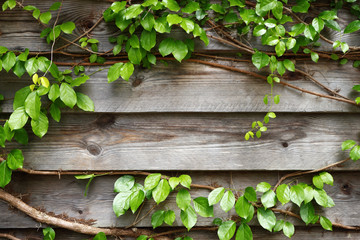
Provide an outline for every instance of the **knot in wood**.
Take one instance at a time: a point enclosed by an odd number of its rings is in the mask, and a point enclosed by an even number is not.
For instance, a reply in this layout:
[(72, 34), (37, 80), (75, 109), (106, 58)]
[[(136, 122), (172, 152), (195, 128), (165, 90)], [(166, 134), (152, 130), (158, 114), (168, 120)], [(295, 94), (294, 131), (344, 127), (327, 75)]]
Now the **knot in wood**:
[(97, 156), (101, 154), (102, 150), (102, 148), (97, 144), (95, 143), (91, 143), (87, 145), (87, 149), (89, 153), (95, 156)]

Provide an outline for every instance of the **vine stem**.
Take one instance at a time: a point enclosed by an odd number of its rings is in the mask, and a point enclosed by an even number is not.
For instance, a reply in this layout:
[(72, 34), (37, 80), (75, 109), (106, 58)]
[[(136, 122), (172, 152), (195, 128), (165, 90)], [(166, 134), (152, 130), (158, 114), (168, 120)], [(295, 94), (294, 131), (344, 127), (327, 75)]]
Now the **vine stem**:
[[(76, 232), (89, 235), (95, 235), (102, 232), (109, 236), (120, 236), (137, 237), (141, 235), (154, 235), (154, 232), (149, 230), (134, 228), (130, 229), (116, 228), (100, 228), (87, 225), (62, 219), (61, 218), (52, 216), (44, 212), (38, 210), (30, 206), (21, 200), (8, 193), (2, 189), (0, 189), (0, 199), (6, 202), (17, 209), (23, 212), (32, 218), (41, 223), (43, 223), (70, 230)], [(167, 237), (163, 236), (156, 239), (160, 240), (171, 240)]]
[(6, 238), (12, 240), (22, 240), (12, 235), (4, 233), (0, 233), (0, 238)]
[(274, 188), (273, 191), (276, 191), (277, 187), (285, 180), (291, 177), (292, 177), (309, 174), (315, 173), (326, 170), (330, 168), (332, 168), (342, 164), (350, 160), (350, 158), (346, 158), (346, 159), (340, 161), (326, 166), (318, 169), (307, 171), (303, 171), (292, 173), (285, 175), (279, 179)]

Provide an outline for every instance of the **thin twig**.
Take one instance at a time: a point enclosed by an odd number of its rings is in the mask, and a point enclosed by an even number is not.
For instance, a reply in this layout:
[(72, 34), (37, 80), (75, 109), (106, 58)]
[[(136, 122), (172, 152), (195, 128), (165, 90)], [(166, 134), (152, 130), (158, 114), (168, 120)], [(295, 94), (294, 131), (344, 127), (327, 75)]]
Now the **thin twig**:
[(335, 167), (344, 163), (350, 160), (350, 158), (346, 158), (346, 159), (340, 161), (326, 166), (318, 169), (307, 171), (303, 171), (292, 173), (285, 175), (279, 179), (275, 186), (273, 190), (276, 191), (277, 187), (285, 180), (288, 178), (303, 175), (315, 173), (329, 169)]
[(12, 235), (4, 233), (0, 233), (0, 238), (6, 238), (12, 240), (22, 240)]
[(126, 229), (130, 228), (134, 226), (140, 222), (148, 216), (157, 206), (156, 204), (154, 205), (152, 205), (154, 206), (150, 208), (146, 214), (139, 219), (135, 221), (130, 225), (124, 228)]

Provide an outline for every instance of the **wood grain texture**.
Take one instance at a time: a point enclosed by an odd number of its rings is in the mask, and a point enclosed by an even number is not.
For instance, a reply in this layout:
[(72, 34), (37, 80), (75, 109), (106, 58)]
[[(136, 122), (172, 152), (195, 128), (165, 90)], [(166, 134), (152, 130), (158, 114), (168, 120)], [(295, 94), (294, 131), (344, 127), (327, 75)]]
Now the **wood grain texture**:
[[(295, 231), (295, 235), (290, 239), (301, 240), (305, 239), (318, 240), (326, 239), (343, 240), (358, 240), (360, 237), (360, 233), (353, 231), (343, 231), (335, 230), (332, 232), (324, 230), (319, 227), (311, 227), (305, 228), (301, 227), (297, 227)], [(12, 234), (21, 239), (32, 240), (37, 240), (42, 239), (41, 229), (10, 229), (0, 231), (0, 233), (8, 233)], [(283, 235), (282, 232), (278, 233), (271, 233), (258, 227), (251, 227), (253, 234), (253, 239), (256, 240), (288, 240), (288, 238)], [(186, 233), (173, 235), (174, 239), (178, 237), (188, 236), (193, 238), (195, 240), (219, 240), (215, 232), (197, 231)], [(91, 236), (87, 236), (60, 229), (55, 229), (57, 239), (78, 240), (90, 239)], [(116, 238), (108, 237), (107, 240), (116, 240)], [(125, 240), (134, 240), (134, 238), (122, 238)], [(5, 240), (7, 239), (0, 238), (1, 240)]]
[[(168, 67), (161, 64), (151, 69), (137, 69), (129, 82), (119, 80), (111, 84), (107, 83), (107, 71), (97, 72), (87, 82), (76, 90), (88, 95), (94, 100), (96, 112), (267, 112), (269, 107), (263, 103), (263, 98), (266, 94), (270, 94), (270, 86), (263, 80), (243, 74), (194, 63), (185, 63), (181, 64), (171, 62)], [(281, 103), (273, 106), (272, 110), (276, 112), (360, 112), (360, 107), (334, 100), (322, 98), (297, 91), (280, 85), (276, 85), (273, 93), (281, 95)], [(359, 70), (349, 65), (336, 65), (326, 61), (315, 65), (308, 62), (300, 64), (299, 68), (311, 74), (318, 80), (332, 89), (339, 90), (339, 93), (354, 100), (359, 94), (351, 88), (359, 82), (358, 78)], [(26, 74), (20, 79), (12, 74), (6, 74), (3, 70), (0, 74), (0, 93), (4, 95), (7, 100), (0, 105), (3, 112), (13, 112), (12, 103), (15, 91), (30, 84), (31, 78)], [(286, 74), (282, 79), (294, 85), (313, 91), (326, 94), (321, 88), (298, 74)], [(231, 63), (231, 66), (250, 71), (256, 71), (255, 67), (246, 63)], [(94, 72), (98, 68), (91, 68), (88, 73)], [(226, 62), (217, 61), (226, 65)], [(268, 74), (263, 71), (263, 75)]]
[[(341, 143), (347, 139), (359, 140), (358, 122), (359, 114), (278, 114), (278, 118), (272, 121), (268, 126), (268, 130), (261, 138), (254, 141), (244, 141), (244, 134), (251, 129), (251, 121), (262, 120), (263, 114), (225, 114), (205, 113), (181, 114), (169, 113), (167, 114), (108, 114), (98, 115), (76, 114), (64, 115), (61, 124), (51, 122), (48, 134), (42, 140), (32, 135), (28, 146), (18, 146), (14, 144), (8, 144), (9, 149), (20, 147), (25, 155), (25, 167), (41, 170), (146, 170), (297, 170), (315, 169), (322, 167), (346, 158), (348, 153), (341, 151)], [(360, 163), (347, 163), (341, 169), (360, 169)]]
[[(360, 238), (360, 233), (353, 231), (343, 231), (335, 230), (332, 232), (324, 230), (319, 227), (311, 227), (305, 228), (301, 227), (297, 227), (295, 231), (295, 235), (290, 239), (300, 240), (307, 239), (318, 240), (326, 239), (343, 240), (356, 240)], [(10, 229), (0, 231), (0, 233), (9, 233), (21, 239), (32, 240), (38, 240), (43, 238), (42, 234), (41, 229)], [(258, 227), (251, 227), (253, 234), (253, 240), (261, 240), (265, 239), (270, 240), (288, 240), (288, 238), (283, 235), (282, 232), (278, 233), (271, 233)], [(196, 231), (197, 232), (192, 232), (180, 234), (174, 234), (172, 238), (187, 236), (191, 237), (195, 240), (218, 240), (216, 232)], [(55, 228), (56, 234), (56, 239), (77, 240), (91, 239), (91, 236), (83, 235), (60, 229)], [(108, 237), (107, 240), (118, 240), (112, 237)], [(134, 240), (134, 238), (122, 238), (125, 240)], [(0, 238), (1, 240), (5, 240), (7, 239)]]
[[(96, 178), (91, 184), (88, 197), (83, 196), (87, 180), (77, 180), (71, 176), (63, 176), (60, 181), (57, 176), (32, 176), (21, 174), (15, 174), (14, 179), (7, 189), (12, 192), (20, 194), (25, 201), (32, 206), (57, 214), (65, 214), (71, 217), (88, 220), (96, 220), (95, 226), (104, 227), (123, 227), (132, 224), (136, 216), (129, 212), (117, 219), (112, 209), (112, 200), (116, 195), (113, 191), (113, 185), (118, 176), (109, 176)], [(356, 226), (360, 225), (358, 205), (360, 188), (357, 172), (334, 172), (335, 186), (327, 186), (326, 191), (334, 200), (336, 206), (328, 209), (317, 209), (317, 213), (326, 216), (334, 222)], [(228, 187), (233, 189), (242, 190), (248, 186), (256, 187), (259, 182), (266, 181), (273, 185), (284, 172), (249, 172), (242, 171), (238, 172), (188, 172), (192, 177), (193, 183)], [(0, 222), (0, 228), (35, 228), (38, 224), (22, 213), (9, 209), (7, 204), (0, 202), (0, 209), (3, 221)], [(156, 207), (155, 210), (168, 209), (175, 209), (176, 216), (180, 217), (180, 212), (176, 206), (176, 193), (169, 195), (168, 200)], [(235, 211), (224, 213), (217, 204), (214, 209), (214, 216), (226, 219), (236, 215)], [(192, 189), (191, 193), (192, 197), (208, 196), (209, 190)], [(213, 218), (198, 217), (198, 226), (211, 226)], [(147, 227), (151, 226), (149, 217), (137, 224), (138, 227)], [(152, 200), (144, 205), (141, 215), (146, 213), (154, 204)], [(298, 182), (311, 182), (311, 176), (296, 178)], [(288, 204), (281, 208), (298, 212), (298, 208)], [(183, 172), (164, 172), (170, 176), (179, 176)], [(296, 225), (305, 226), (298, 220), (287, 217)], [(182, 226), (181, 221), (177, 217), (174, 226)], [(255, 219), (250, 225), (259, 225)], [(137, 177), (137, 181), (142, 182), (143, 177)], [(278, 218), (282, 218), (282, 214), (277, 214)]]

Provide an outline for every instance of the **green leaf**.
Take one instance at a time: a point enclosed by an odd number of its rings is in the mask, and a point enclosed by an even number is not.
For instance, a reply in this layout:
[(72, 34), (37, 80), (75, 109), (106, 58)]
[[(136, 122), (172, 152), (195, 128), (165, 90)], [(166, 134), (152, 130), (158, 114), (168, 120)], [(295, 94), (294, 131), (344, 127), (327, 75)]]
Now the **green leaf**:
[(167, 224), (171, 226), (172, 226), (174, 222), (176, 217), (174, 211), (170, 210), (169, 210), (165, 212), (164, 221)]
[(149, 237), (145, 235), (141, 235), (137, 238), (135, 239), (138, 240), (147, 240), (148, 238)]
[(270, 57), (266, 54), (261, 52), (256, 52), (256, 53), (252, 55), (252, 62), (257, 69), (259, 70), (264, 67), (268, 65), (270, 61)]
[(275, 28), (277, 26), (277, 22), (276, 20), (272, 18), (268, 18), (264, 23), (266, 27), (271, 28)]
[(319, 55), (317, 53), (313, 52), (311, 52), (311, 57), (312, 61), (316, 62), (317, 64), (319, 57)]
[(340, 32), (341, 30), (341, 28), (337, 22), (333, 20), (329, 20), (327, 21), (323, 21), (325, 22), (325, 26), (326, 26), (336, 31)]
[(239, 197), (235, 205), (235, 210), (238, 215), (243, 218), (247, 218), (250, 214), (251, 203), (249, 203), (247, 199), (243, 196)]
[(266, 210), (262, 207), (260, 208), (258, 208), (257, 215), (258, 220), (261, 226), (271, 232), (274, 227), (276, 223), (276, 217), (274, 213), (269, 209), (266, 209)]
[(165, 216), (165, 212), (163, 210), (159, 210), (155, 212), (152, 215), (151, 219), (151, 223), (153, 227), (153, 229), (162, 225), (164, 221)]
[(251, 229), (246, 223), (242, 223), (239, 227), (236, 233), (236, 235), (235, 240), (253, 240), (253, 235)]
[(210, 206), (207, 198), (203, 197), (198, 197), (193, 200), (194, 204), (195, 211), (201, 216), (204, 217), (214, 217), (213, 208), (213, 206)]
[(269, 190), (262, 195), (261, 200), (262, 203), (265, 208), (270, 208), (275, 206), (277, 201), (276, 195), (273, 190), (269, 189), (271, 190)]
[(77, 101), (77, 106), (81, 109), (85, 111), (89, 111), (93, 112), (94, 110), (94, 104), (92, 100), (86, 95), (78, 92), (76, 93)]
[(31, 76), (37, 72), (39, 68), (38, 61), (35, 57), (28, 59), (25, 63), (25, 68), (29, 75), (30, 76)]
[(125, 14), (125, 19), (128, 20), (134, 18), (135, 18), (142, 13), (143, 9), (143, 7), (139, 4), (134, 4), (132, 5), (126, 9)]
[(119, 178), (118, 178), (114, 185), (114, 192), (117, 192), (128, 191), (134, 186), (135, 182), (135, 178), (133, 176), (129, 175), (125, 175)]
[(50, 113), (52, 117), (55, 121), (59, 122), (61, 118), (61, 112), (58, 106), (54, 103), (52, 103), (50, 107)]
[(182, 10), (182, 12), (190, 14), (200, 9), (200, 7), (199, 3), (192, 1), (191, 1), (183, 8), (182, 8), (181, 12)]
[(60, 98), (65, 105), (71, 108), (73, 108), (77, 101), (77, 99), (76, 94), (73, 88), (67, 83), (63, 82), (60, 87)]
[(3, 54), (7, 52), (8, 50), (9, 49), (3, 46), (0, 46), (0, 54)]
[(14, 139), (19, 143), (23, 145), (27, 145), (28, 143), (28, 135), (25, 129), (21, 128), (22, 129), (15, 130), (15, 132)]
[(305, 199), (304, 192), (303, 188), (297, 185), (295, 185), (291, 187), (290, 192), (290, 198), (292, 202), (293, 202), (300, 207), (301, 204), (304, 200)]
[(177, 193), (176, 200), (177, 205), (180, 209), (185, 211), (190, 205), (191, 203), (191, 197), (189, 191), (185, 189), (182, 189)]
[(314, 189), (314, 196), (316, 203), (320, 205), (320, 206), (327, 207), (328, 203), (328, 196), (324, 190), (322, 189)]
[(236, 224), (235, 222), (230, 220), (230, 221), (223, 222), (220, 226), (217, 232), (218, 236), (220, 240), (229, 240), (234, 236), (236, 229)]
[(16, 169), (24, 167), (23, 166), (23, 164), (24, 158), (21, 150), (17, 149), (14, 149), (8, 154), (7, 159), (7, 163), (8, 167), (12, 170), (16, 170)]
[(332, 222), (330, 220), (323, 216), (321, 216), (320, 219), (320, 223), (322, 227), (326, 230), (332, 231)]
[(170, 33), (171, 29), (171, 28), (168, 23), (166, 17), (159, 17), (161, 18), (157, 18), (155, 21), (154, 29), (158, 32), (161, 33)]
[(2, 60), (2, 64), (3, 68), (7, 71), (5, 72), (9, 72), (10, 69), (15, 65), (16, 61), (16, 55), (12, 52), (8, 52), (3, 56)]
[(43, 229), (43, 233), (44, 237), (43, 240), (54, 240), (55, 238), (55, 231), (50, 227), (46, 227), (48, 228)]
[(131, 20), (127, 20), (125, 17), (125, 16), (121, 11), (116, 17), (115, 19), (115, 23), (118, 28), (122, 31), (124, 31), (132, 22)]
[(289, 238), (290, 238), (294, 235), (295, 229), (293, 224), (289, 222), (286, 221), (283, 227), (283, 231), (284, 235), (288, 237)]
[(41, 138), (46, 134), (48, 130), (49, 122), (47, 116), (42, 112), (41, 111), (38, 119), (32, 119), (31, 122), (32, 129), (35, 135)]
[(359, 160), (360, 158), (360, 146), (358, 145), (354, 147), (353, 147), (350, 152), (350, 158), (355, 161)]
[(278, 41), (280, 42), (276, 45), (275, 50), (278, 57), (280, 57), (285, 53), (286, 47), (284, 42), (282, 41)]
[(292, 7), (292, 11), (296, 13), (298, 12), (303, 13), (307, 13), (310, 6), (310, 3), (309, 5), (308, 0), (297, 0), (297, 5), (296, 5)]
[(14, 74), (20, 78), (26, 71), (24, 62), (22, 61), (17, 61), (15, 65), (12, 70), (13, 70)]
[(3, 188), (8, 184), (10, 183), (11, 179), (12, 172), (10, 168), (7, 165), (7, 161), (5, 160), (0, 163), (0, 187)]
[(185, 18), (183, 19), (182, 20), (182, 21), (180, 25), (186, 32), (186, 33), (190, 34), (189, 33), (194, 31), (194, 22), (192, 20)]
[(124, 80), (128, 81), (132, 74), (133, 74), (134, 70), (134, 65), (132, 63), (128, 62), (126, 63), (121, 67), (120, 71), (120, 75)]
[(316, 32), (320, 33), (320, 32), (324, 27), (324, 21), (320, 18), (314, 18), (312, 22), (312, 26), (313, 26)]
[(192, 181), (191, 177), (188, 175), (181, 175), (179, 176), (180, 184), (183, 186), (189, 189), (190, 189), (190, 188)]
[(284, 65), (286, 69), (293, 72), (295, 71), (295, 67), (294, 63), (290, 60), (289, 59), (285, 59), (283, 62)]
[(267, 31), (265, 26), (263, 25), (259, 25), (255, 27), (253, 31), (253, 35), (257, 37), (264, 35), (266, 32)]
[(5, 140), (6, 140), (10, 142), (14, 136), (15, 132), (16, 131), (12, 131), (10, 128), (8, 121), (6, 121), (3, 128), (2, 127), (0, 127), (1, 130), (0, 131), (3, 129), (3, 131), (0, 135), (0, 138), (2, 138), (2, 140), (0, 140), (0, 143), (1, 141), (3, 146), (5, 142)]
[(140, 23), (141, 23), (142, 26), (145, 30), (150, 31), (153, 29), (155, 23), (155, 19), (153, 15), (154, 14), (148, 13), (145, 18), (142, 19)]
[(231, 210), (235, 203), (235, 197), (232, 191), (230, 190), (225, 193), (220, 202), (220, 206), (223, 210), (223, 211), (227, 212)]
[(357, 20), (353, 21), (347, 25), (347, 26), (344, 30), (344, 32), (345, 34), (350, 33), (352, 33), (356, 31), (360, 30), (360, 20)]
[(153, 173), (155, 174), (151, 174), (145, 178), (144, 184), (145, 190), (151, 190), (155, 188), (158, 184), (161, 178), (161, 174), (159, 173)]
[(50, 12), (45, 12), (41, 14), (39, 18), (40, 21), (44, 24), (49, 24), (47, 23), (51, 20), (52, 16)]
[(27, 97), (25, 101), (25, 110), (28, 115), (33, 119), (36, 120), (39, 118), (41, 106), (41, 102), (40, 98), (37, 93), (38, 92), (31, 92)]
[(112, 5), (110, 7), (113, 12), (117, 13), (124, 9), (126, 6), (127, 1), (126, 3), (126, 1), (122, 1), (120, 2), (116, 2), (112, 3)]
[(273, 15), (279, 20), (282, 19), (283, 15), (283, 5), (280, 1), (276, 1), (276, 5), (275, 6), (272, 10)]
[[(150, 31), (150, 32), (146, 30), (143, 30), (140, 39), (141, 45), (146, 51), (150, 51), (154, 46), (155, 48), (156, 42), (156, 34), (155, 30)], [(133, 36), (135, 36), (134, 34)]]
[(256, 191), (260, 192), (264, 192), (268, 191), (271, 187), (272, 186), (268, 183), (266, 182), (262, 182), (258, 184), (256, 188)]
[(342, 149), (343, 151), (346, 150), (353, 148), (356, 144), (356, 142), (352, 140), (347, 140), (343, 142), (342, 145)]
[(342, 49), (343, 53), (346, 53), (349, 49), (349, 47), (347, 43), (345, 42), (341, 42), (340, 47), (341, 45), (341, 51)]
[(311, 223), (315, 216), (315, 211), (313, 206), (311, 202), (305, 204), (303, 203), (300, 208), (300, 215), (302, 220), (308, 225), (310, 223)]
[(266, 12), (276, 7), (277, 3), (276, 5), (277, 1), (275, 0), (262, 0), (260, 3), (260, 7), (261, 11), (265, 11)]
[(180, 8), (178, 4), (175, 0), (164, 0), (162, 1), (165, 7), (172, 11), (176, 12), (180, 10)]
[(317, 33), (315, 29), (312, 25), (307, 25), (305, 28), (304, 33), (305, 37), (310, 39), (313, 40), (314, 40), (315, 37)]
[(308, 186), (304, 188), (304, 194), (305, 196), (304, 203), (309, 203), (311, 200), (312, 202), (312, 200), (314, 196), (314, 191), (312, 187), (310, 186)]
[(197, 217), (196, 213), (192, 207), (190, 206), (185, 210), (181, 210), (180, 217), (182, 222), (187, 229), (189, 231), (195, 225), (197, 221)]
[(9, 122), (9, 126), (11, 130), (14, 130), (22, 128), (26, 123), (28, 119), (28, 115), (26, 114), (25, 109), (24, 107), (19, 107), (10, 115)]
[(58, 10), (61, 6), (61, 2), (57, 2), (53, 3), (49, 9), (50, 11), (54, 11)]
[(171, 177), (169, 180), (169, 184), (172, 189), (174, 190), (177, 185), (178, 187), (178, 185), (180, 182), (179, 178), (175, 177)]
[(256, 202), (257, 200), (256, 192), (254, 188), (252, 187), (247, 187), (245, 190), (245, 191), (244, 195), (247, 200), (249, 201)]
[(109, 83), (110, 83), (116, 80), (120, 77), (121, 72), (120, 71), (122, 68), (124, 64), (122, 63), (116, 63), (110, 67), (108, 71), (107, 78)]
[(54, 102), (56, 99), (60, 97), (60, 89), (58, 85), (57, 84), (53, 84), (50, 88), (50, 90), (48, 96), (49, 99)]
[(167, 180), (166, 179), (162, 179), (156, 187), (152, 192), (152, 196), (153, 196), (155, 202), (158, 204), (166, 199), (169, 194), (171, 190), (171, 189)]
[(135, 48), (131, 47), (128, 53), (128, 57), (131, 63), (136, 64), (140, 64), (142, 59), (142, 55), (141, 50), (140, 48)]
[(291, 195), (290, 189), (287, 184), (282, 184), (276, 188), (276, 194), (278, 199), (283, 205), (289, 202), (290, 200), (290, 193)]
[(319, 175), (315, 175), (312, 180), (314, 186), (319, 189), (323, 189), (323, 182), (320, 176)]
[(225, 190), (223, 187), (219, 187), (221, 188), (217, 188), (211, 191), (208, 197), (209, 201), (209, 205), (211, 206), (219, 202), (222, 198), (224, 194)]
[(183, 18), (176, 14), (171, 14), (167, 15), (167, 21), (169, 24), (171, 26), (175, 24), (180, 24), (182, 22)]
[(124, 214), (129, 209), (130, 205), (130, 197), (132, 193), (131, 191), (124, 191), (117, 194), (113, 201), (113, 210), (117, 217), (118, 217)]
[(186, 44), (179, 40), (176, 40), (174, 45), (174, 49), (172, 53), (176, 60), (180, 62), (185, 58), (188, 52), (188, 48)]
[(216, 12), (221, 14), (225, 14), (225, 9), (219, 4), (211, 4), (210, 9), (214, 10)]
[[(159, 50), (160, 54), (164, 57), (172, 53), (174, 50), (176, 46), (175, 45), (175, 40), (171, 38), (166, 38), (161, 42), (159, 46)], [(185, 43), (184, 45), (186, 46)]]
[(284, 220), (280, 219), (282, 220), (277, 220), (277, 221), (273, 229), (274, 232), (278, 232), (282, 230), (285, 224)]
[(76, 27), (74, 23), (69, 21), (70, 22), (66, 22), (62, 24), (61, 23), (61, 27), (60, 25), (62, 31), (67, 34), (72, 34), (73, 31)]
[(92, 239), (95, 240), (107, 240), (107, 238), (105, 234), (106, 233), (100, 232)]

